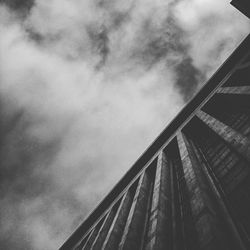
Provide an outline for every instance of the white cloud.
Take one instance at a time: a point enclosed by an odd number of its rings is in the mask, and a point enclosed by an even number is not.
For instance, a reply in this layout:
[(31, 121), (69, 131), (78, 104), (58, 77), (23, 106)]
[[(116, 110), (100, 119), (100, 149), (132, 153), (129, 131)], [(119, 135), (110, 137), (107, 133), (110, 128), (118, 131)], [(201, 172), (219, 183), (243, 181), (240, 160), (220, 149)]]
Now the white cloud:
[(186, 37), (185, 38), (190, 46), (189, 53), (193, 60), (194, 65), (208, 76), (212, 74), (233, 50), (245, 36), (249, 27), (249, 21), (245, 16), (228, 3), (230, 2), (226, 0), (193, 0), (189, 1), (180, 1), (175, 7), (175, 16), (178, 23), (186, 33)]

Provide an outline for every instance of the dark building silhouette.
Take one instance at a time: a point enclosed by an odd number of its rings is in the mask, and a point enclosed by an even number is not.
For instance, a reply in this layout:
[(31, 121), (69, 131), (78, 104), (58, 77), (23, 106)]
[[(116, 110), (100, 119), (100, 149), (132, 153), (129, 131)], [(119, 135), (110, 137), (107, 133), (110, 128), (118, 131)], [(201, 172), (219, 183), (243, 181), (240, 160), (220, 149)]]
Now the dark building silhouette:
[[(200, 91), (183, 109), (156, 139), (135, 163), (132, 167), (96, 208), (59, 249), (124, 250), (245, 250), (250, 249), (250, 34), (245, 39)], [(233, 1), (233, 4), (248, 16), (250, 11), (247, 7), (248, 0), (243, 1)]]

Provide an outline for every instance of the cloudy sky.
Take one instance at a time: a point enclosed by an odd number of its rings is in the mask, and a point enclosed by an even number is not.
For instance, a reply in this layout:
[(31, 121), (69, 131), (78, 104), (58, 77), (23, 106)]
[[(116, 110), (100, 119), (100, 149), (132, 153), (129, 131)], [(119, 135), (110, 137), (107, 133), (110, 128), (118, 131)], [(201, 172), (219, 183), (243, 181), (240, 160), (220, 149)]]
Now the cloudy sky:
[(75, 228), (122, 176), (149, 144), (211, 75), (247, 34), (250, 27), (248, 20), (230, 5), (228, 0), (60, 0), (0, 0), (0, 200), (0, 249), (47, 250), (58, 248)]

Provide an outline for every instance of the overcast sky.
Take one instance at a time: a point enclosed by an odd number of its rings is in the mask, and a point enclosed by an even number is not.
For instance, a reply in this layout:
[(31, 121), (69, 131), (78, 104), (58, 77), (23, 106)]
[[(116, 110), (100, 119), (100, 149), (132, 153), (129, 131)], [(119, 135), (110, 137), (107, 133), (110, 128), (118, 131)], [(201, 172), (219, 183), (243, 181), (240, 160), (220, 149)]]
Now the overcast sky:
[(229, 4), (229, 0), (84, 0), (0, 0), (0, 200), (0, 249), (47, 250), (58, 248), (75, 228), (122, 176), (145, 149), (184, 105), (211, 75), (247, 34), (250, 27), (248, 20)]

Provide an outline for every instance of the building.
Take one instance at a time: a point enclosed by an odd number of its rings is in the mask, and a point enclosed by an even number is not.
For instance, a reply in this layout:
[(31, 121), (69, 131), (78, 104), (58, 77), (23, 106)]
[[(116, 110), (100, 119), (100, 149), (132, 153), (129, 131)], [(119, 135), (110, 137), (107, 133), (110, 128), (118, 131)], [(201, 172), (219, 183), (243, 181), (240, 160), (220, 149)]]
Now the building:
[[(200, 91), (164, 130), (141, 156), (132, 167), (82, 224), (77, 229), (62, 246), (61, 250), (70, 249), (115, 250), (119, 249), (140, 250), (244, 250), (250, 249), (250, 34), (245, 39)], [(231, 3), (249, 16), (248, 0), (236, 0)]]

